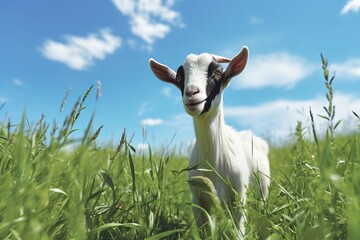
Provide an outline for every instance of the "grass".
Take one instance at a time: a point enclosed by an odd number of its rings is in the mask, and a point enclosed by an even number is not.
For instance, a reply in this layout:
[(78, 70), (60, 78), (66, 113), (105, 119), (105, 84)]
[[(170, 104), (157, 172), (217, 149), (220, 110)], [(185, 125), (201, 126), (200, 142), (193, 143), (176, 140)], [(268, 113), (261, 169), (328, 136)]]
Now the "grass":
[[(199, 239), (204, 238), (200, 230), (200, 236), (192, 214), (191, 195), (187, 180), (187, 157), (177, 155), (170, 148), (154, 152), (149, 148), (148, 154), (137, 154), (125, 131), (116, 146), (107, 145), (99, 146), (96, 140), (101, 131), (101, 126), (94, 131), (91, 118), (82, 138), (77, 140), (72, 137), (75, 123), (85, 109), (86, 98), (91, 93), (91, 87), (75, 105), (60, 127), (48, 124), (43, 116), (35, 125), (28, 124), (25, 112), (20, 123), (14, 125), (8, 120), (1, 121), (0, 130), (0, 239)], [(270, 152), (271, 176), (270, 198), (266, 203), (256, 199), (252, 187), (248, 191), (246, 232), (245, 239), (360, 239), (360, 169), (360, 133), (346, 136), (336, 135), (336, 129), (340, 122), (334, 122), (335, 110), (332, 83), (335, 77), (330, 77), (327, 68), (327, 61), (322, 57), (327, 103), (324, 109), (325, 114), (316, 115), (309, 110), (313, 126), (303, 126), (301, 122), (297, 123), (292, 143), (282, 147), (272, 147)], [(235, 231), (231, 211), (217, 206), (217, 216), (209, 216), (211, 229), (207, 239), (233, 239)], [(325, 133), (321, 133), (314, 127), (319, 119), (326, 119), (328, 126)], [(66, 101), (66, 97), (61, 105), (61, 110)], [(354, 116), (360, 120), (358, 114), (354, 112)]]

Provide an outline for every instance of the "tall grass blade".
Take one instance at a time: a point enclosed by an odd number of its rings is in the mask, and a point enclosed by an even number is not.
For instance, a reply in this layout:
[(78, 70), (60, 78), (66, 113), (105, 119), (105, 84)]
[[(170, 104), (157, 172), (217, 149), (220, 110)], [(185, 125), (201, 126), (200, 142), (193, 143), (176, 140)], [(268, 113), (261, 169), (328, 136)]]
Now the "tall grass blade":
[(145, 227), (137, 223), (106, 223), (108, 224), (104, 224), (92, 230), (92, 232), (99, 232), (113, 228), (123, 227), (127, 228), (138, 229), (144, 228)]
[(129, 149), (128, 153), (130, 168), (132, 181), (132, 185), (133, 199), (135, 201), (137, 201), (137, 197), (135, 196), (137, 196), (136, 187), (136, 183), (135, 170), (133, 158), (130, 150)]
[(174, 230), (170, 230), (163, 232), (160, 233), (144, 239), (145, 240), (156, 240), (165, 238), (179, 232), (181, 232), (184, 230), (180, 229), (172, 229)]

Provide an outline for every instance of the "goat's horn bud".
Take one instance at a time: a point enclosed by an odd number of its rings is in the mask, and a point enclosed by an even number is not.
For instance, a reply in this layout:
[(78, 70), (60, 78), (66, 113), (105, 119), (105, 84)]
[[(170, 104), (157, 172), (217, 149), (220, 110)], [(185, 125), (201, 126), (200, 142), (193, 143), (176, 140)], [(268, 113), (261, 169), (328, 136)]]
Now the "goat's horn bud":
[(225, 57), (220, 56), (212, 54), (212, 55), (216, 62), (217, 61), (219, 63), (229, 63), (231, 60)]

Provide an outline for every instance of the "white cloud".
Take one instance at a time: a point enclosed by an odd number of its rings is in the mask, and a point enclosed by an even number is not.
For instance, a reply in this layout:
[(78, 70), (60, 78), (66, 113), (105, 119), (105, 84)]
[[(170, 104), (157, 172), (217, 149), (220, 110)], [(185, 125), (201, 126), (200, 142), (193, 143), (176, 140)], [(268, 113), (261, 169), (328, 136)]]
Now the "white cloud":
[(170, 31), (172, 26), (176, 26), (181, 27), (185, 25), (181, 21), (180, 14), (172, 9), (175, 1), (151, 0), (112, 0), (113, 3), (122, 14), (130, 18), (129, 24), (130, 23), (132, 33), (140, 38), (150, 45), (154, 43), (157, 39), (161, 39), (165, 37)]
[(135, 4), (134, 0), (112, 0), (113, 3), (123, 14), (128, 15), (133, 14), (135, 10)]
[(171, 9), (174, 4), (174, 1), (153, 0), (139, 0), (138, 3), (138, 11), (141, 13), (146, 13), (153, 16), (158, 17), (161, 19), (165, 21), (171, 22), (175, 22), (179, 20), (179, 13)]
[(153, 22), (147, 17), (145, 16), (140, 15), (133, 17), (133, 18), (131, 22), (133, 34), (137, 35), (149, 44), (153, 44), (155, 41), (155, 39), (161, 39), (165, 37), (169, 32), (170, 30), (170, 26), (166, 24)]
[(233, 80), (233, 86), (235, 89), (250, 88), (259, 88), (271, 86), (278, 87), (292, 88), (300, 81), (312, 73), (314, 69), (312, 65), (308, 63), (301, 57), (291, 55), (285, 52), (280, 53), (275, 53), (250, 57), (247, 66), (241, 75)]
[(354, 12), (358, 12), (360, 9), (360, 0), (349, 0), (346, 4), (342, 9), (340, 13), (343, 15), (349, 13), (350, 11)]
[(337, 63), (333, 64), (328, 68), (330, 69), (336, 73), (336, 76), (338, 76), (341, 78), (355, 78), (360, 79), (360, 59), (351, 59), (343, 63)]
[(51, 40), (46, 40), (45, 44), (40, 49), (43, 55), (50, 60), (61, 62), (65, 64), (69, 67), (76, 70), (82, 70), (93, 64), (94, 60), (97, 59), (101, 60), (105, 58), (106, 55), (114, 53), (116, 49), (120, 47), (122, 42), (121, 38), (116, 36), (112, 35), (110, 29), (101, 29), (99, 33), (95, 34), (91, 34), (86, 37), (73, 36), (69, 35), (65, 36), (65, 43), (58, 42)]
[(164, 124), (164, 121), (162, 119), (158, 118), (146, 118), (148, 119), (144, 119), (141, 121), (141, 125), (144, 126), (155, 126)]
[(17, 85), (18, 86), (23, 86), (24, 83), (22, 83), (24, 82), (16, 78), (12, 80), (13, 84)]
[(181, 114), (177, 114), (170, 117), (165, 120), (158, 118), (151, 118), (145, 119), (141, 121), (142, 125), (153, 126), (158, 125), (162, 125), (167, 127), (171, 127), (172, 130), (191, 131), (193, 130), (193, 122), (192, 117), (185, 113), (179, 113)]
[[(310, 117), (309, 112), (310, 106), (314, 115), (316, 124), (318, 129), (323, 129), (325, 121), (316, 114), (324, 115), (325, 114), (323, 106), (327, 104), (325, 97), (317, 97), (317, 98), (300, 101), (290, 100), (277, 100), (259, 105), (255, 106), (225, 107), (225, 115), (227, 119), (236, 121), (242, 128), (247, 128), (251, 129), (258, 134), (268, 136), (272, 139), (279, 140), (287, 140), (296, 125), (297, 121), (302, 121), (304, 127), (310, 126)], [(355, 119), (352, 118), (351, 110), (360, 113), (360, 98), (356, 98), (352, 96), (339, 93), (334, 95), (334, 101), (336, 108), (336, 114), (335, 121), (342, 119), (348, 123)], [(343, 121), (342, 128), (340, 124), (338, 131), (348, 132), (357, 129), (357, 124), (345, 124)]]
[(139, 143), (136, 148), (137, 152), (143, 153), (147, 152), (149, 148), (149, 144), (145, 143)]
[[(172, 143), (174, 142), (180, 151), (187, 155), (190, 145), (193, 141), (194, 137), (194, 130), (192, 117), (187, 114), (183, 112), (175, 115), (169, 116), (164, 119), (161, 119), (162, 123), (160, 127), (153, 128), (149, 127), (143, 127), (143, 131), (146, 130), (145, 139), (151, 139), (152, 146), (158, 146), (165, 147), (165, 149), (169, 149), (173, 147)], [(160, 142), (158, 141), (156, 144), (156, 140), (162, 140)]]

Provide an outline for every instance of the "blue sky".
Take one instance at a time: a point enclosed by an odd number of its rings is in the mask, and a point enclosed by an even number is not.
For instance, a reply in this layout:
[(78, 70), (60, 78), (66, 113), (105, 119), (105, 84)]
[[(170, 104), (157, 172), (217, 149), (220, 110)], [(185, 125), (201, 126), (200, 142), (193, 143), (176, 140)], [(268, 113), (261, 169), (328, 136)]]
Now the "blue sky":
[[(337, 110), (337, 118), (346, 119), (339, 131), (347, 131), (356, 128), (356, 124), (345, 124), (352, 120), (351, 110), (360, 113), (360, 11), (360, 0), (325, 1), (237, 1), (141, 0), (47, 1), (43, 0), (25, 1), (4, 0), (0, 5), (0, 106), (5, 103), (0, 112), (0, 119), (10, 119), (12, 123), (18, 123), (25, 108), (29, 121), (35, 123), (44, 113), (48, 122), (58, 121), (60, 125), (63, 119), (71, 110), (75, 102), (90, 85), (95, 87), (86, 104), (87, 107), (77, 125), (79, 136), (83, 133), (91, 115), (95, 111), (94, 129), (104, 125), (99, 141), (118, 141), (125, 127), (129, 136), (135, 133), (133, 144), (140, 148), (149, 143), (153, 146), (185, 146), (193, 139), (192, 120), (183, 110), (180, 93), (177, 89), (156, 79), (148, 66), (148, 59), (152, 57), (176, 70), (188, 54), (206, 52), (232, 57), (246, 44), (251, 51), (247, 67), (239, 77), (233, 79), (224, 96), (225, 116), (227, 123), (240, 130), (251, 129), (257, 134), (273, 141), (288, 138), (298, 119), (307, 124), (309, 120), (308, 110), (310, 105), (315, 113), (323, 113), (322, 106), (326, 104), (321, 67), (320, 52), (329, 60), (331, 72), (336, 74), (334, 85)], [(70, 87), (71, 92), (63, 112), (59, 112), (61, 102)], [(96, 86), (99, 80), (101, 84), (101, 96), (96, 102)], [(316, 122), (321, 126), (321, 120), (317, 117)], [(142, 128), (147, 134), (144, 139)]]

